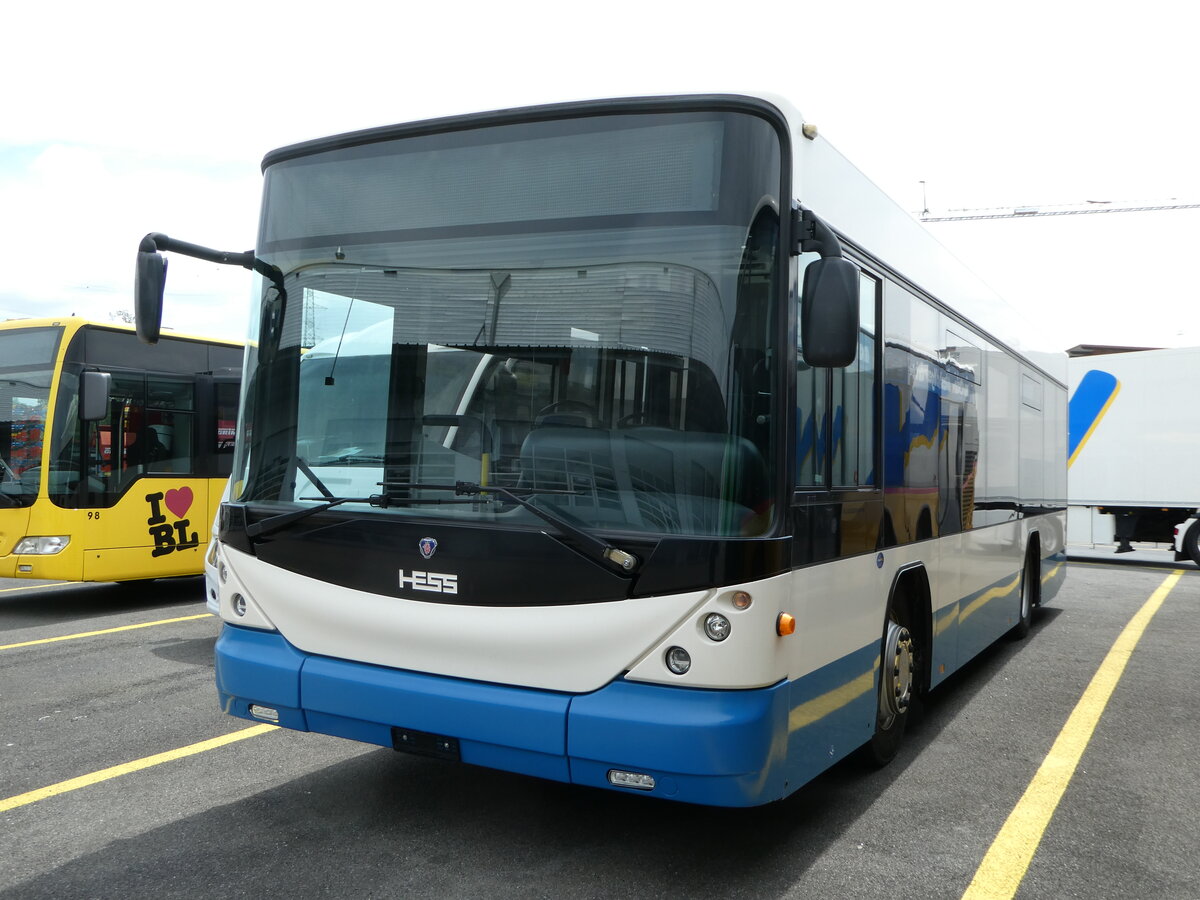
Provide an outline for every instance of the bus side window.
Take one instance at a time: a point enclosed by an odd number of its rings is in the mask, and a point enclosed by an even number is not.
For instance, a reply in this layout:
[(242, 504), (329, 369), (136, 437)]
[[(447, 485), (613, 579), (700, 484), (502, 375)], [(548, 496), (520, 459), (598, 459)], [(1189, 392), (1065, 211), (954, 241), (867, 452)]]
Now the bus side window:
[(214, 443), (212, 450), (215, 455), (216, 468), (215, 474), (220, 477), (227, 477), (231, 474), (235, 435), (239, 403), (239, 384), (235, 382), (219, 382), (215, 384), (216, 412)]
[(195, 387), (191, 380), (160, 378), (147, 378), (144, 438), (149, 452), (146, 462), (149, 473), (191, 474), (195, 469), (194, 449)]

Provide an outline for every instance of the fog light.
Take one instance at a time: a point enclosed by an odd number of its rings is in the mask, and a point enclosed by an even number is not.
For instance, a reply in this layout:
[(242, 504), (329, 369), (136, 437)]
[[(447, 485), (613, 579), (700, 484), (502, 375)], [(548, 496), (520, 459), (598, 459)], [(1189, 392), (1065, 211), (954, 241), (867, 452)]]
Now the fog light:
[(234, 593), (231, 599), (231, 603), (235, 614), (240, 617), (246, 615), (247, 605), (246, 599), (239, 593)]
[(666, 651), (665, 660), (668, 669), (673, 673), (679, 675), (684, 675), (689, 671), (691, 664), (690, 654), (683, 647), (673, 646)]
[(14, 555), (52, 555), (61, 552), (70, 542), (70, 536), (40, 536), (22, 538), (16, 545), (12, 551)]
[(253, 717), (273, 723), (278, 724), (279, 720), (279, 714), (276, 709), (252, 703), (249, 707), (249, 712)]
[(718, 613), (711, 613), (705, 618), (704, 625), (704, 630), (707, 636), (712, 640), (716, 642), (720, 642), (725, 640), (729, 636), (731, 628), (729, 620), (724, 616)]
[(607, 777), (611, 785), (649, 791), (655, 788), (655, 780), (653, 776), (647, 774), (617, 770), (609, 770)]
[(750, 608), (752, 601), (752, 597), (747, 591), (736, 591), (732, 597), (732, 603), (735, 608), (739, 610), (744, 610)]

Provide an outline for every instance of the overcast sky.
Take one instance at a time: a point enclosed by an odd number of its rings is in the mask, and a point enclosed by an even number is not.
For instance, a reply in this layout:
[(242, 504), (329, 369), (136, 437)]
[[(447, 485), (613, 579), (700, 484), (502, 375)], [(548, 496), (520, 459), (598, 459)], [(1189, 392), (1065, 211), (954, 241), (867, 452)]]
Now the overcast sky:
[[(131, 306), (136, 243), (151, 230), (229, 251), (253, 247), (263, 154), (276, 147), (326, 134), (429, 117), (544, 101), (668, 91), (769, 91), (787, 96), (828, 139), (909, 211), (949, 209), (1112, 200), (1200, 199), (1197, 15), (1186, 2), (926, 2), (592, 3), (368, 3), (126, 3), (25, 4), (6, 10), (0, 82), (0, 317), (73, 314), (102, 319)], [(1065, 348), (1078, 343), (1200, 345), (1200, 298), (1192, 266), (1200, 241), (1200, 210), (929, 225), (939, 239), (1029, 318), (1043, 345)], [(169, 267), (165, 324), (180, 331), (242, 338), (250, 293), (250, 273), (176, 256)]]

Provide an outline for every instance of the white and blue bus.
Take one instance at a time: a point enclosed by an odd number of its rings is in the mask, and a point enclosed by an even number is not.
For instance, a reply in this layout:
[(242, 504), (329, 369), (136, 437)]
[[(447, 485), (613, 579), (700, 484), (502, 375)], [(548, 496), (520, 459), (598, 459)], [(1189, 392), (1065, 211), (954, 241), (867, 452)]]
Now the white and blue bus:
[(509, 110), (363, 131), (283, 148), (264, 158), (265, 190), (257, 249), (232, 255), (151, 233), (138, 251), (138, 327), (145, 341), (157, 338), (167, 250), (257, 271), (234, 470), (209, 557), (211, 589), (224, 623), (215, 654), (219, 701), (230, 715), (556, 780), (701, 804), (747, 806), (781, 799), (854, 750), (882, 765), (897, 753), (912, 703), (1001, 636), (1027, 632), (1034, 607), (1054, 594), (1064, 569), (1066, 360), (1026, 351), (1005, 307), (783, 103), (759, 97), (711, 95), (604, 100)]

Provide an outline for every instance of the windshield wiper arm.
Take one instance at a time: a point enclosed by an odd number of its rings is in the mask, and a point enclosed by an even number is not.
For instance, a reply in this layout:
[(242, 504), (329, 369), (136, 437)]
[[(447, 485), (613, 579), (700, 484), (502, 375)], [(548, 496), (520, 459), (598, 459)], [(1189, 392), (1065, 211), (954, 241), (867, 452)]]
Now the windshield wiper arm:
[(252, 539), (277, 531), (312, 515), (332, 508), (346, 502), (354, 502), (369, 503), (378, 498), (368, 497), (334, 497), (330, 495), (327, 501), (315, 506), (271, 516), (258, 522), (246, 524), (245, 534)]
[(332, 493), (301, 456), (295, 456), (295, 464), (326, 499), (331, 500), (336, 499)]
[[(452, 490), (456, 496), (478, 496), (484, 494), (496, 494), (506, 497), (551, 525), (575, 544), (587, 550), (587, 558), (607, 561), (627, 573), (631, 573), (640, 562), (636, 556), (606, 542), (573, 524), (564, 516), (539, 507), (527, 500), (522, 494), (551, 494), (572, 495), (577, 492), (565, 490), (529, 488), (510, 489), (493, 485), (482, 485), (473, 482), (457, 481), (453, 484), (426, 484), (391, 482), (380, 483), (387, 490)], [(385, 496), (373, 498), (372, 505), (402, 504), (415, 501)]]

